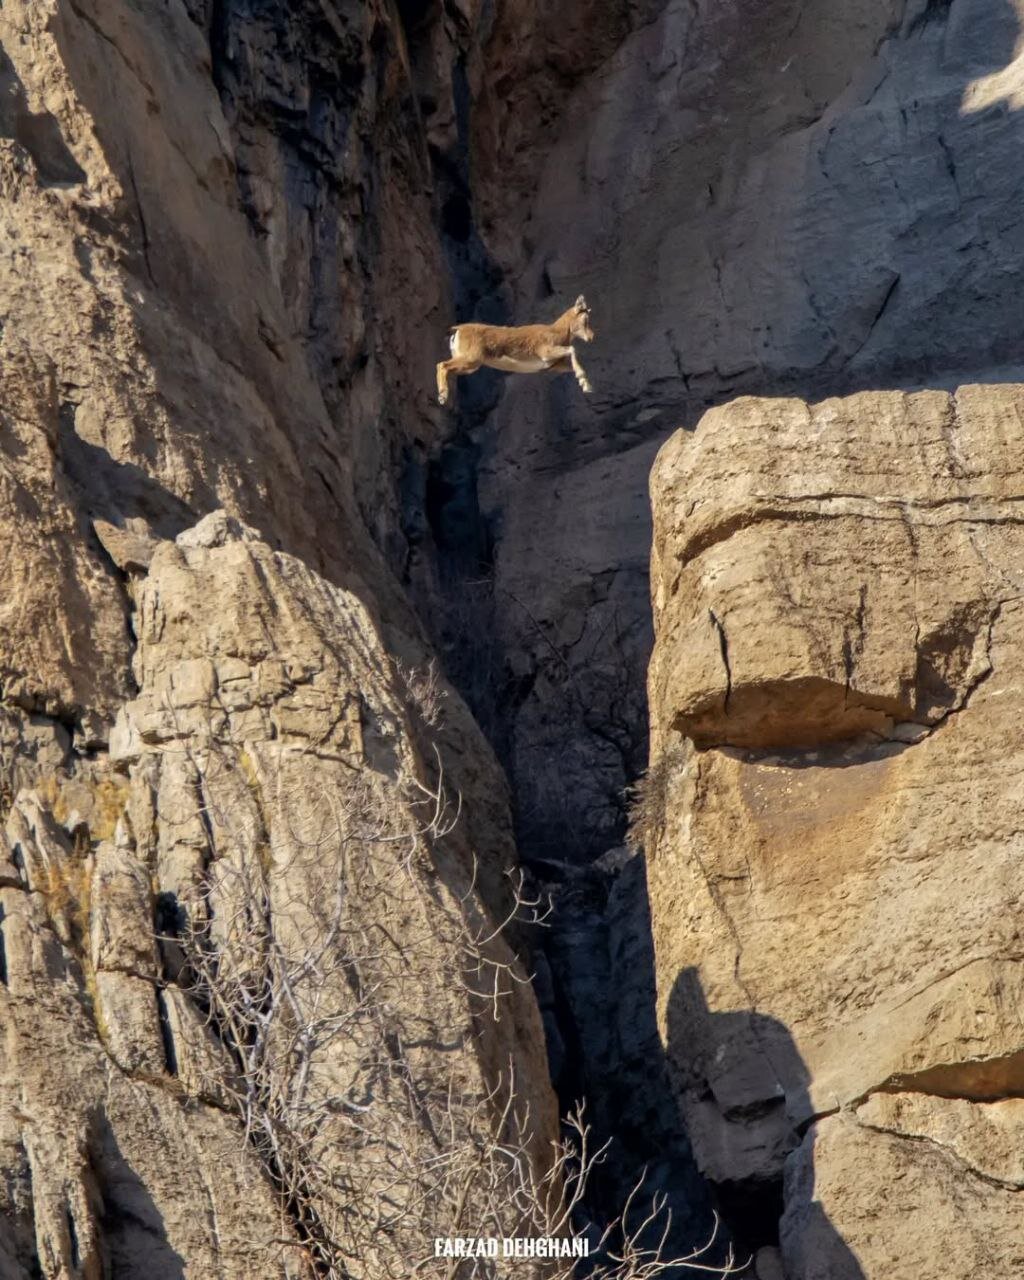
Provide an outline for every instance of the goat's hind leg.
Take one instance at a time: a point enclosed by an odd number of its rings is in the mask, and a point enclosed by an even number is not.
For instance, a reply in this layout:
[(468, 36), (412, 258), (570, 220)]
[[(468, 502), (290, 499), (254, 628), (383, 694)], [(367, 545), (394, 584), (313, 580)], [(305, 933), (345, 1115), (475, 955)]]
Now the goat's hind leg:
[(453, 357), (447, 361), (440, 362), (437, 366), (438, 398), (439, 402), (442, 406), (448, 403), (450, 392), (450, 379), (452, 375), (456, 376), (473, 373), (480, 368), (480, 363), (463, 357)]
[(448, 375), (450, 362), (446, 361), (442, 361), (437, 364), (436, 371), (439, 404), (443, 406), (447, 404), (449, 396), (449, 382)]

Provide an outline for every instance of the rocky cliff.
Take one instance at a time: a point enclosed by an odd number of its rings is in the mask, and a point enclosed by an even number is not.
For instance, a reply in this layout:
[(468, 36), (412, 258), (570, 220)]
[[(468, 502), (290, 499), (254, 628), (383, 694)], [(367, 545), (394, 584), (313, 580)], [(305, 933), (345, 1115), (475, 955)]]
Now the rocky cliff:
[(643, 808), (657, 962), (659, 1023), (678, 1097), (700, 1165), (715, 1182), (744, 1185), (751, 1196), (780, 1197), (782, 1258), (790, 1279), (1001, 1275), (1020, 1260), (1021, 1033), (1020, 858), (1020, 619), (1024, 566), (1019, 518), (1022, 388), (1004, 384), (915, 393), (871, 392), (819, 403), (743, 398), (708, 414), (693, 437), (679, 433), (663, 448), (654, 474), (656, 643), (650, 677), (653, 757)]
[[(0, 8), (0, 732), (3, 1273), (16, 1277), (323, 1275), (340, 1236), (346, 1274), (403, 1274), (444, 1189), (410, 1215), (427, 1149), (447, 1123), (478, 1148), (512, 1069), (533, 1120), (526, 1163), (555, 1132), (555, 1103), (587, 1094), (600, 1135), (617, 1138), (598, 1196), (604, 1214), (645, 1163), (689, 1233), (705, 1226), (706, 1200), (689, 1148), (764, 1278), (1002, 1275), (1019, 1267), (1014, 806), (1020, 289), (1020, 0), (857, 0), (840, 7), (781, 0), (620, 0), (551, 6), (526, 0), (10, 0)], [(583, 357), (597, 392), (585, 400), (570, 379), (473, 377), (448, 415), (432, 401), (433, 368), (451, 321), (542, 319), (583, 290), (599, 336)], [(484, 944), (507, 913), (517, 860), (558, 900), (546, 942), (524, 929)], [(349, 1198), (399, 1187), (392, 1223), (373, 1241), (339, 1224)], [(648, 692), (652, 759), (636, 808), (648, 866), (624, 848), (629, 797), (648, 760)], [(656, 649), (649, 603), (653, 465)], [(483, 998), (499, 979), (502, 1017)]]
[[(654, 816), (648, 851), (660, 1031), (699, 1163), (750, 1230), (751, 1246), (781, 1247), (787, 1276), (997, 1275), (1019, 1263), (1014, 1171), (995, 1154), (1015, 1149), (1016, 961), (1013, 602), (1019, 591), (1017, 389), (1021, 223), (1018, 210), (1022, 7), (1015, 3), (882, 3), (835, 7), (784, 3), (668, 4), (643, 16), (567, 101), (544, 162), (524, 239), (508, 252), (520, 312), (583, 289), (597, 310), (598, 343), (583, 356), (598, 392), (586, 402), (570, 386), (523, 379), (508, 388), (484, 431), (479, 496), (495, 520), (496, 611), (515, 680), (508, 758), (521, 798), (524, 851), (573, 858), (607, 845), (623, 821), (617, 791), (643, 758), (634, 733), (645, 711), (637, 676), (646, 661), (647, 474), (666, 427), (702, 425), (663, 449), (653, 478), (656, 650), (649, 685), (653, 756), (641, 810)], [(707, 408), (749, 391), (802, 396), (802, 401), (741, 401), (704, 417)], [(829, 395), (934, 388), (815, 404)], [(1006, 714), (994, 759), (981, 744)]]
[[(53, 3), (6, 4), (0, 17), (3, 87), (0, 151), (2, 382), (0, 424), (2, 821), (3, 1191), (0, 1268), (9, 1277), (401, 1275), (442, 1218), (459, 1228), (442, 1179), (422, 1184), (450, 1132), (472, 1147), (499, 1117), (514, 1073), (526, 1160), (554, 1135), (555, 1116), (536, 1005), (498, 925), (509, 912), (513, 850), (505, 781), (484, 739), (444, 679), (393, 573), (401, 453), (408, 439), (430, 439), (428, 332), (387, 328), (411, 293), (428, 312), (444, 288), (397, 16), (389, 9)], [(417, 279), (407, 252), (418, 236), (425, 246)], [(352, 1224), (377, 1217), (381, 1230), (366, 1240)]]
[[(840, 391), (951, 381), (1018, 364), (1022, 303), (1015, 283), (1024, 249), (1018, 197), (1021, 6), (1014, 0), (861, 0), (841, 6), (809, 5), (801, 0), (671, 1), (644, 13), (564, 103), (542, 160), (524, 234), (506, 253), (519, 315), (584, 291), (593, 304), (597, 341), (584, 357), (596, 394), (585, 401), (567, 381), (520, 380), (508, 388), (482, 437), (479, 499), (500, 530), (493, 559), (498, 620), (513, 671), (511, 771), (537, 820), (523, 831), (530, 845), (542, 846), (553, 828), (559, 843), (598, 853), (623, 827), (622, 787), (643, 763), (644, 671), (650, 644), (646, 591), (650, 529), (645, 487), (657, 444), (679, 426), (693, 427), (707, 407), (746, 392), (818, 397)], [(584, 814), (566, 815), (548, 784), (552, 759), (588, 797)]]

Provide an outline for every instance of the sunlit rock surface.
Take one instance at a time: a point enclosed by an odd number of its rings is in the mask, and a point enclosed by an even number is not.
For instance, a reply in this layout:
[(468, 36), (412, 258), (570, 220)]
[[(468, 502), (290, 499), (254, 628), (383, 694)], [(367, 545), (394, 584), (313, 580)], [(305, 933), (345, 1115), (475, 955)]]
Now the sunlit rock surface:
[(708, 414), (694, 435), (676, 434), (662, 450), (653, 475), (655, 647), (650, 676), (654, 750), (645, 813), (661, 1031), (699, 1164), (716, 1182), (765, 1187), (783, 1178), (782, 1250), (788, 1277), (808, 1279), (997, 1275), (1023, 1246), (1015, 1214), (1024, 1044), (1018, 1012), (1023, 980), (1019, 927), (1022, 734), (1024, 531), (1019, 518), (1024, 390), (1007, 384), (914, 394), (868, 393), (809, 406), (801, 401), (743, 399)]

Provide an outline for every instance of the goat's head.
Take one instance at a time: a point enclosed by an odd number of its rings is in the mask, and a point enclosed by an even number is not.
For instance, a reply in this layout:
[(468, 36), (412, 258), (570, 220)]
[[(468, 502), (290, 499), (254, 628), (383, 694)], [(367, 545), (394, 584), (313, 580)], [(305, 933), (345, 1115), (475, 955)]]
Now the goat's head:
[(570, 312), (570, 322), (572, 338), (588, 342), (594, 341), (594, 333), (590, 321), (590, 309), (582, 293), (577, 299)]

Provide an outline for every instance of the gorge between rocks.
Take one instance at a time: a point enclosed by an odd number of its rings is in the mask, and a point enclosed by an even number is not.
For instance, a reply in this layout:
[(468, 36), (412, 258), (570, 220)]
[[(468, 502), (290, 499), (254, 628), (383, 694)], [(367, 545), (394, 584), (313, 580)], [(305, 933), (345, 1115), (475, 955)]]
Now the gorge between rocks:
[[(1000, 1280), (1024, 1267), (1022, 841), (1024, 269), (1024, 4), (1017, 0), (569, 0), (8, 0), (0, 9), (0, 557), (0, 1080), (0, 1274), (13, 1280), (407, 1275), (433, 1235), (487, 1233), (414, 1215), (450, 1192), (417, 1182), (451, 1131), (478, 1148), (499, 1091), (515, 1079), (523, 1168), (536, 1168), (578, 1099), (609, 1154), (588, 1188), (584, 1214), (608, 1223), (639, 1176), (672, 1207), (674, 1249), (697, 1248), (718, 1213), (750, 1280)], [(442, 410), (433, 383), (450, 324), (548, 321), (582, 292), (594, 312), (587, 398), (571, 377), (474, 374)], [(273, 961), (343, 934), (355, 950), (278, 1024), (269, 1009), (311, 966)], [(521, 896), (554, 903), (546, 925), (509, 924), (521, 872)], [(387, 1231), (353, 1225), (361, 1195), (393, 1206)], [(250, 1009), (232, 1032), (221, 985)], [(488, 983), (507, 988), (500, 1017), (488, 1009)], [(317, 1123), (281, 1139), (299, 1112)]]

